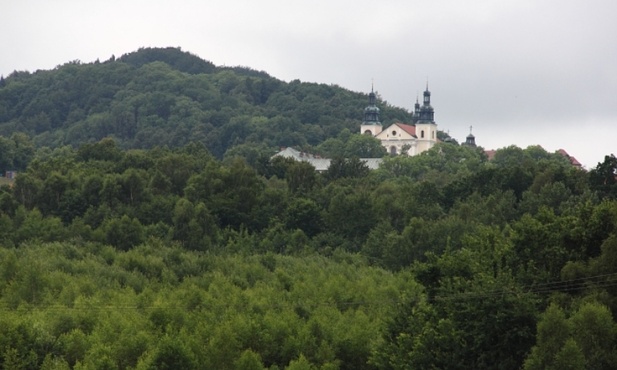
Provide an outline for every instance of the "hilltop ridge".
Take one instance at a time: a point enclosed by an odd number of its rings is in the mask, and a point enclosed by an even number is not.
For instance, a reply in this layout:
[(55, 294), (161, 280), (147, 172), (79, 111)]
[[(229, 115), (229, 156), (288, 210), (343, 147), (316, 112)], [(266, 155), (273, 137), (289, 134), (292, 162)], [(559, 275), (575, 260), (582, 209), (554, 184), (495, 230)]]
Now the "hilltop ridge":
[[(355, 134), (361, 120), (367, 94), (350, 91), (338, 86), (297, 81), (286, 82), (247, 67), (219, 67), (186, 51), (170, 48), (145, 48), (102, 62), (84, 63), (72, 61), (52, 69), (33, 72), (15, 72), (3, 78), (0, 87), (0, 135), (9, 136), (16, 132), (26, 133), (38, 147), (46, 146), (52, 148), (68, 145), (76, 147), (84, 143), (96, 142), (106, 137), (112, 137), (124, 148), (149, 148), (157, 146), (179, 147), (193, 141), (202, 142), (216, 157), (222, 157), (231, 148), (238, 145), (266, 147), (272, 149), (281, 146), (315, 147), (347, 130)], [(409, 111), (380, 101), (384, 122), (409, 121)]]

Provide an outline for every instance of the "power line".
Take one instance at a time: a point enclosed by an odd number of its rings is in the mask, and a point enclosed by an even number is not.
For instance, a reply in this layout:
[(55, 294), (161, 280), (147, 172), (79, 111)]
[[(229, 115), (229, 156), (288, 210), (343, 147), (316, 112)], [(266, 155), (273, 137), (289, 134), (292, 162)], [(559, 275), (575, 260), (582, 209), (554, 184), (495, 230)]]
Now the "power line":
[(466, 299), (475, 298), (489, 298), (512, 294), (530, 293), (533, 294), (549, 294), (557, 292), (569, 292), (581, 290), (592, 287), (608, 288), (617, 285), (617, 273), (597, 275), (584, 278), (572, 279), (563, 281), (529, 285), (515, 286), (515, 290), (509, 289), (501, 289), (453, 293), (442, 295), (436, 295), (434, 299), (439, 300)]

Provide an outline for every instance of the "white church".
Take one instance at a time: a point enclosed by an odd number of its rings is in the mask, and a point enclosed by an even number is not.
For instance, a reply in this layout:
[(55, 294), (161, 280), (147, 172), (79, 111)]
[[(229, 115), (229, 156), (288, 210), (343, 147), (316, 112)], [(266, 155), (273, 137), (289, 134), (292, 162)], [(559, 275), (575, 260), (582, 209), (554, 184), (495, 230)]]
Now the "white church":
[[(437, 125), (434, 120), (434, 111), (430, 103), (430, 92), (427, 87), (423, 94), (423, 106), (416, 100), (415, 109), (412, 115), (412, 124), (394, 123), (384, 129), (379, 119), (380, 110), (376, 105), (376, 96), (372, 88), (369, 97), (369, 104), (364, 110), (364, 118), (359, 131), (363, 134), (371, 135), (380, 140), (382, 144), (390, 155), (408, 154), (406, 155), (413, 156), (428, 150), (438, 142), (437, 135)], [(326, 171), (332, 159), (324, 158), (290, 148), (284, 148), (272, 157), (280, 156), (294, 159), (300, 161), (308, 162), (321, 172)], [(371, 169), (379, 168), (383, 158), (359, 158)], [(465, 144), (475, 146), (474, 136), (470, 133)]]
[(384, 129), (379, 119), (379, 109), (376, 105), (376, 96), (372, 89), (369, 95), (369, 104), (364, 111), (364, 119), (361, 125), (360, 132), (364, 134), (371, 135), (380, 140), (382, 144), (390, 155), (405, 154), (413, 156), (432, 148), (438, 141), (437, 136), (437, 125), (434, 120), (434, 110), (430, 104), (430, 92), (427, 85), (426, 89), (423, 94), (423, 102), (422, 107), (416, 100), (415, 109), (412, 115), (412, 124), (394, 123)]
[[(419, 154), (428, 150), (440, 141), (437, 137), (437, 125), (434, 119), (434, 110), (430, 103), (431, 94), (427, 86), (423, 94), (423, 105), (416, 100), (411, 124), (396, 122), (384, 129), (379, 119), (380, 110), (376, 105), (376, 96), (372, 88), (369, 97), (369, 104), (364, 110), (364, 118), (360, 128), (360, 133), (372, 136), (379, 139), (390, 155), (406, 154), (412, 156)], [(301, 152), (291, 148), (285, 148), (272, 157), (281, 156), (311, 163), (319, 171), (328, 170), (331, 160), (310, 154)], [(360, 158), (371, 170), (379, 167), (383, 160), (382, 158)], [(564, 149), (559, 149), (556, 153), (564, 156), (575, 167), (582, 168), (581, 163), (571, 156)], [(462, 146), (477, 147), (470, 126), (470, 132)], [(488, 160), (493, 160), (496, 150), (485, 150)]]

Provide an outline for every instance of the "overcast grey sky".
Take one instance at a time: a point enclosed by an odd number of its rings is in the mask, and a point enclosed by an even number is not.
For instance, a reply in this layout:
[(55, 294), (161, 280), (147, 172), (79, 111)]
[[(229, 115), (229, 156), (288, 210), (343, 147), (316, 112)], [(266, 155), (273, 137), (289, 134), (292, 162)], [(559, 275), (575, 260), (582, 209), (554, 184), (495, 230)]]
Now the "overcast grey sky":
[(478, 144), (490, 150), (514, 144), (518, 146), (539, 145), (552, 152), (562, 147), (591, 169), (608, 154), (617, 152), (617, 1), (613, 0), (352, 0), (173, 0), (0, 0), (0, 43), (2, 47), (0, 74), (6, 76), (15, 70), (49, 69), (72, 60), (88, 61), (103, 60), (145, 47), (178, 46), (218, 65), (241, 65), (264, 71), (279, 79), (334, 84), (356, 91), (368, 92), (374, 79), (375, 90), (390, 104), (411, 109), (417, 95), (422, 93), (428, 78), (438, 126), (463, 142), (471, 124)]

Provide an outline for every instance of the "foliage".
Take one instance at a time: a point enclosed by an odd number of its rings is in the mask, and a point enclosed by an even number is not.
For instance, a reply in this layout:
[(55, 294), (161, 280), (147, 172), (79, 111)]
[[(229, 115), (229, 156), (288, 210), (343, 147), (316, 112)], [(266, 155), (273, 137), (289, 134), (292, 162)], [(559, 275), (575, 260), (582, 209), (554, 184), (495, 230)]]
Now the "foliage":
[(604, 195), (613, 199), (617, 199), (617, 159), (613, 153), (609, 156), (607, 155), (602, 163), (598, 163), (597, 167), (590, 171), (590, 179), (592, 187)]
[[(0, 170), (18, 170), (17, 178), (0, 186), (0, 368), (88, 369), (93, 368), (341, 369), (442, 368), (558, 369), (609, 368), (615, 364), (617, 291), (614, 285), (617, 262), (617, 210), (614, 155), (588, 172), (572, 167), (563, 157), (536, 147), (499, 149), (490, 162), (481, 149), (461, 146), (449, 140), (416, 157), (385, 157), (379, 170), (369, 170), (359, 157), (384, 155), (380, 146), (368, 136), (354, 135), (366, 97), (334, 86), (293, 81), (287, 83), (244, 67), (219, 68), (179, 49), (145, 49), (101, 63), (69, 63), (50, 71), (14, 73), (0, 83)], [(328, 171), (318, 174), (309, 163), (271, 156), (281, 144), (316, 150), (334, 158)], [(384, 118), (406, 121), (407, 111), (384, 104)]]
[[(340, 254), (340, 261), (319, 256), (294, 257), (277, 255), (259, 256), (217, 256), (188, 251), (177, 246), (165, 246), (157, 242), (144, 244), (130, 251), (121, 251), (93, 243), (78, 245), (67, 241), (47, 244), (24, 244), (17, 250), (1, 248), (3, 277), (0, 283), (0, 303), (5, 313), (0, 320), (0, 363), (11, 368), (49, 366), (135, 368), (252, 368), (298, 366), (303, 353), (307, 353), (304, 362), (318, 366), (337, 364), (342, 368), (370, 368), (366, 361), (381, 328), (380, 317), (388, 316), (398, 289), (417, 290), (417, 285), (366, 263), (350, 254)], [(10, 255), (15, 266), (11, 271), (7, 262)]]
[(613, 367), (616, 360), (617, 338), (617, 327), (609, 310), (604, 306), (595, 302), (585, 303), (568, 318), (560, 308), (552, 304), (542, 316), (538, 324), (538, 340), (531, 353), (525, 362), (525, 369), (561, 369), (565, 368), (580, 369), (609, 369)]
[[(357, 159), (335, 159), (332, 168), (321, 175), (304, 162), (282, 159), (249, 163), (232, 153), (220, 162), (198, 143), (174, 149), (122, 150), (112, 138), (74, 148), (41, 149), (11, 187), (0, 188), (0, 232), (3, 237), (0, 260), (0, 303), (6, 310), (0, 342), (0, 362), (12, 367), (135, 368), (193, 367), (226, 368), (404, 368), (486, 368), (499, 361), (501, 369), (515, 369), (524, 366), (601, 365), (612, 361), (613, 329), (605, 333), (607, 346), (599, 349), (575, 338), (589, 336), (609, 311), (584, 306), (588, 295), (612, 308), (616, 303), (614, 287), (594, 277), (614, 274), (617, 227), (617, 204), (607, 194), (592, 189), (594, 182), (562, 161), (535, 148), (511, 151), (527, 163), (514, 166), (488, 162), (476, 150), (449, 144), (416, 157), (386, 158), (384, 168), (371, 172)], [(543, 323), (533, 332), (540, 308), (552, 292), (569, 295), (571, 304), (582, 308), (567, 319), (568, 335), (544, 334)], [(537, 346), (549, 346), (544, 360), (532, 349), (535, 338)], [(570, 291), (571, 281), (579, 279), (589, 282)]]
[[(202, 143), (219, 159), (237, 145), (264, 146), (271, 152), (282, 146), (316, 146), (345, 130), (356, 133), (366, 101), (366, 95), (349, 91), (337, 86), (294, 81), (287, 83), (260, 72), (244, 67), (218, 67), (178, 48), (144, 48), (107, 61), (84, 64), (76, 60), (49, 71), (14, 73), (3, 79), (0, 90), (0, 148), (0, 170), (25, 168), (28, 148), (19, 148), (17, 153), (3, 141), (15, 135), (27, 135), (39, 147), (57, 148), (66, 145), (76, 147), (112, 136), (121, 148), (179, 147), (194, 141)], [(358, 136), (349, 141), (345, 152), (357, 155), (382, 156), (382, 151), (373, 138)], [(386, 121), (411, 120), (408, 111), (381, 102), (383, 115)], [(4, 151), (12, 152), (6, 157)]]

